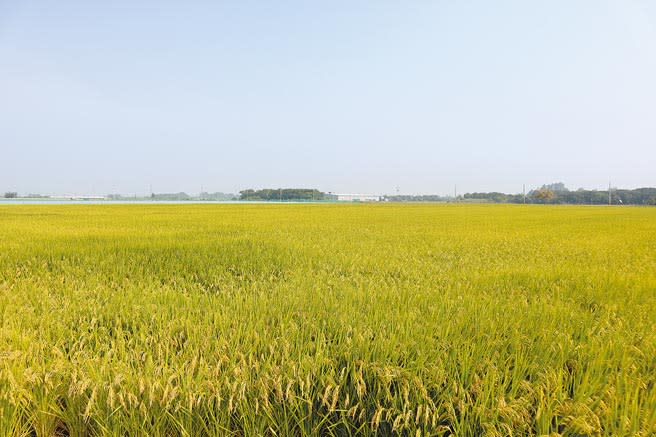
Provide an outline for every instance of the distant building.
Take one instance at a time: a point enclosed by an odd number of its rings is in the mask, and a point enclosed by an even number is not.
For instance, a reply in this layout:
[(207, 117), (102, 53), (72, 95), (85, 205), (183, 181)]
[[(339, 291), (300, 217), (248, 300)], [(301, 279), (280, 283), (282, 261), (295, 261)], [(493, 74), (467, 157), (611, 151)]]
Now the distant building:
[(73, 195), (55, 195), (53, 196), (47, 196), (48, 198), (56, 200), (104, 200), (107, 198), (104, 196), (95, 196)]
[(382, 197), (377, 195), (357, 194), (336, 194), (330, 193), (335, 197), (337, 201), (353, 201), (370, 202), (374, 202), (381, 201)]

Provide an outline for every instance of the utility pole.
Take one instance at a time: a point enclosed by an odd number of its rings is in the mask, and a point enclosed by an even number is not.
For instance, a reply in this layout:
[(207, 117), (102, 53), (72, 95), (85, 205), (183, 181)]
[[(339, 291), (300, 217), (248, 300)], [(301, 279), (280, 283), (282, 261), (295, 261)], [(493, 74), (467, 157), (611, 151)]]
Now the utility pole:
[(457, 201), (457, 185), (458, 184), (454, 185), (454, 201)]
[(526, 199), (525, 184), (523, 184), (523, 203), (526, 204)]
[(610, 206), (612, 204), (611, 189), (611, 182), (609, 179), (608, 199), (608, 205)]

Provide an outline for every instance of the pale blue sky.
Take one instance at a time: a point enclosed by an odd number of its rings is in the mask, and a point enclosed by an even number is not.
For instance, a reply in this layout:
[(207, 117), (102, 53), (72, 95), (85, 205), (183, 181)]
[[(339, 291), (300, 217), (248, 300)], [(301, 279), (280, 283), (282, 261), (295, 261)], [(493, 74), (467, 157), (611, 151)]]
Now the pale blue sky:
[(517, 191), (560, 180), (570, 187), (603, 188), (610, 177), (620, 187), (656, 186), (656, 1), (552, 1), (282, 2), (6, 1), (0, 0), (0, 191), (83, 194), (134, 193), (179, 191), (221, 191), (278, 186), (311, 187), (337, 192), (393, 193), (397, 185), (402, 193), (452, 193), (456, 183), (459, 191)]

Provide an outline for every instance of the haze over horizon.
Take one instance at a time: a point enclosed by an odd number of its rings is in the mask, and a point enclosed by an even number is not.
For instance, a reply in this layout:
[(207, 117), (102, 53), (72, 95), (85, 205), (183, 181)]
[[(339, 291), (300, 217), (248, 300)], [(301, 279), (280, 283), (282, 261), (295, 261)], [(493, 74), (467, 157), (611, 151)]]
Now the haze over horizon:
[(516, 1), (497, 2), (367, 3), (336, 2), (324, 3), (197, 2), (190, 6), (172, 2), (0, 2), (0, 191), (51, 194), (147, 193), (152, 185), (154, 192), (236, 192), (244, 188), (315, 187), (323, 191), (401, 194), (445, 194), (484, 191), (519, 192), (561, 180), (569, 189), (615, 186), (628, 189), (656, 185), (656, 3), (644, 0), (560, 2), (539, 4)]

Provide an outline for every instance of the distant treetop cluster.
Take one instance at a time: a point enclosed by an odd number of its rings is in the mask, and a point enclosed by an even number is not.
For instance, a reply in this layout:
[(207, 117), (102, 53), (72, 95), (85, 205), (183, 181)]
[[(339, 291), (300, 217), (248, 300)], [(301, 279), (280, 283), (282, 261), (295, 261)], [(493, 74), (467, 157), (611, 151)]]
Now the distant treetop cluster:
[(299, 188), (279, 188), (277, 189), (265, 189), (257, 190), (249, 189), (240, 191), (240, 196), (239, 200), (254, 201), (310, 201), (333, 200), (333, 196), (315, 189)]

